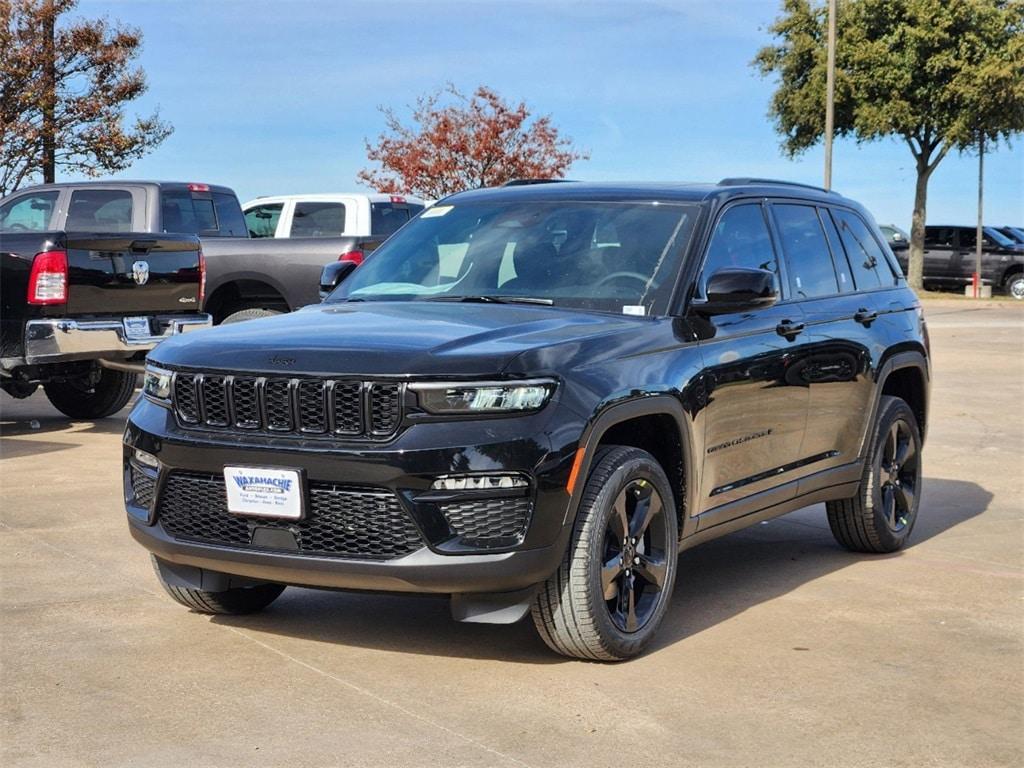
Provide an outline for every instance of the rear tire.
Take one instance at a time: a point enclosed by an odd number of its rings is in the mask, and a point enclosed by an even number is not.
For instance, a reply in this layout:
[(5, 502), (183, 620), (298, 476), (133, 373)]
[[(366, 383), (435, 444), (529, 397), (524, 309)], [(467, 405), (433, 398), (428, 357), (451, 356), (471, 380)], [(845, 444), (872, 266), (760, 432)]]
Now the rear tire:
[(1003, 287), (1007, 296), (1016, 300), (1024, 300), (1024, 273), (1016, 273), (1006, 278)]
[(89, 376), (63, 381), (55, 381), (44, 384), (45, 394), (54, 407), (69, 417), (77, 419), (97, 419), (112, 415), (120, 411), (130, 400), (137, 385), (137, 374), (103, 368), (99, 368)]
[(233, 588), (216, 592), (178, 586), (169, 584), (162, 575), (156, 557), (151, 555), (152, 564), (162, 587), (173, 600), (195, 612), (212, 615), (241, 615), (259, 612), (271, 604), (286, 589), (285, 585), (268, 583), (254, 586)]
[(229, 324), (278, 315), (282, 314), (280, 311), (257, 307), (242, 309), (234, 312), (226, 316), (221, 322), (221, 324)]
[(901, 398), (882, 396), (858, 493), (850, 499), (827, 502), (826, 506), (830, 528), (837, 541), (851, 551), (869, 553), (890, 553), (905, 547), (917, 518), (921, 491), (921, 438), (916, 418), (911, 408)]
[(574, 658), (609, 661), (625, 660), (641, 653), (651, 642), (670, 601), (676, 570), (678, 540), (675, 499), (663, 469), (650, 453), (631, 447), (608, 447), (599, 452), (585, 486), (570, 544), (557, 571), (539, 589), (532, 607), (532, 618), (542, 639), (555, 652)]

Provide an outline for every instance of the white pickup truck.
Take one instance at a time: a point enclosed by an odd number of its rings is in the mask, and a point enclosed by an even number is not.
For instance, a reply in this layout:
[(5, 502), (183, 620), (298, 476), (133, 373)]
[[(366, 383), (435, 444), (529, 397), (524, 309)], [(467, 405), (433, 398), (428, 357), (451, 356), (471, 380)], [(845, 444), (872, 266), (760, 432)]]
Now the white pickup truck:
[(424, 201), (415, 197), (401, 195), (354, 193), (333, 193), (325, 194), (287, 195), (257, 198), (242, 205), (250, 237), (258, 238), (336, 237), (341, 236), (386, 238), (425, 207)]

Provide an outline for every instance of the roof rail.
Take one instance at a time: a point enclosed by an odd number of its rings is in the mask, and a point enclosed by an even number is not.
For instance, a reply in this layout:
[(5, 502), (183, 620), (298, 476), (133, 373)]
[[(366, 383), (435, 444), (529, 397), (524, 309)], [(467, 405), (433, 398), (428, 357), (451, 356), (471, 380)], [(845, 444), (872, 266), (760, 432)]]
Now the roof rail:
[(719, 183), (719, 186), (732, 186), (754, 184), (765, 184), (796, 187), (812, 189), (823, 192), (829, 193), (831, 191), (815, 185), (789, 181), (765, 178), (749, 177), (730, 177), (722, 179)]
[(513, 186), (521, 186), (551, 183), (561, 183), (573, 181), (569, 179), (551, 179), (529, 178), (517, 178), (505, 182), (502, 186), (506, 187)]

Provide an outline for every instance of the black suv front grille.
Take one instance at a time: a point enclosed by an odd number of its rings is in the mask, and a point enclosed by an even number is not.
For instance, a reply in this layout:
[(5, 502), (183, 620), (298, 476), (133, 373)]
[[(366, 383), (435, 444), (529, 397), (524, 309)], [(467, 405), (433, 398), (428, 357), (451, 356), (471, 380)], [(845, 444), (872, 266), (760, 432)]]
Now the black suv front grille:
[(402, 385), (390, 382), (372, 382), (309, 378), (261, 377), (178, 372), (173, 375), (173, 406), (178, 421), (181, 426), (302, 436), (333, 435), (356, 439), (385, 439), (395, 434), (402, 421)]
[(419, 531), (394, 494), (387, 490), (345, 487), (327, 483), (310, 483), (307, 517), (299, 521), (289, 521), (239, 517), (228, 512), (224, 479), (218, 475), (172, 472), (158, 497), (158, 519), (166, 531), (176, 539), (251, 549), (283, 549), (279, 546), (256, 543), (268, 540), (253, 538), (270, 529), (292, 535), (299, 554), (383, 560), (395, 558), (411, 553), (424, 546)]

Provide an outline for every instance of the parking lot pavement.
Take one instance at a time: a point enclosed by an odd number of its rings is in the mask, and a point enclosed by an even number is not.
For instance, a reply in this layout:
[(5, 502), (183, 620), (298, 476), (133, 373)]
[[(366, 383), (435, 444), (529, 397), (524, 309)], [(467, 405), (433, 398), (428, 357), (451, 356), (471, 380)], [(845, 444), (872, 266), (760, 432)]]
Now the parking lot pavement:
[(38, 394), (23, 402), (2, 396), (0, 548), (2, 596), (2, 761), (4, 766), (121, 765), (154, 766), (683, 766), (1018, 766), (1024, 763), (1024, 495), (1024, 307), (929, 300), (927, 305), (934, 356), (933, 402), (925, 459), (926, 487), (912, 547), (894, 556), (850, 555), (834, 543), (819, 505), (689, 551), (682, 557), (674, 601), (653, 652), (630, 663), (600, 666), (551, 656), (527, 623), (501, 628), (452, 623), (444, 600), (289, 590), (263, 616), (214, 619), (190, 613), (161, 594), (145, 552), (131, 541), (123, 518), (119, 465), (122, 418), (68, 424)]

